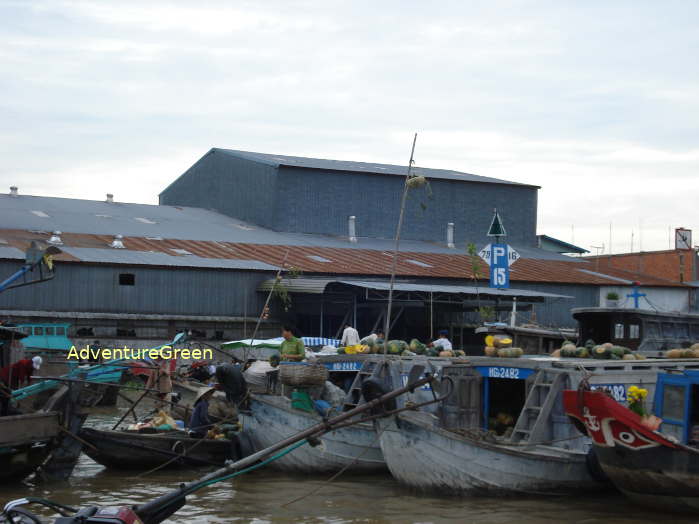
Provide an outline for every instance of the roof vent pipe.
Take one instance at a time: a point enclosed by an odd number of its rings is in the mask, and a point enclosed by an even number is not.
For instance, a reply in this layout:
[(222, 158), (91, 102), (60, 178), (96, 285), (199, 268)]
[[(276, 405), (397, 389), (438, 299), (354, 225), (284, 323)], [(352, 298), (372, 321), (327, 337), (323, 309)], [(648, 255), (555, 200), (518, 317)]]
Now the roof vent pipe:
[(114, 194), (108, 193), (106, 195), (106, 202), (108, 203), (112, 203), (114, 202), (113, 195)]
[(111, 248), (120, 249), (124, 249), (125, 247), (122, 241), (123, 237), (122, 235), (118, 234), (117, 234), (109, 245)]
[(450, 222), (447, 225), (447, 247), (452, 249), (455, 248), (454, 239), (454, 223)]
[(15, 197), (19, 196), (18, 195), (18, 190), (17, 186), (11, 186), (10, 189), (10, 196)]
[(357, 242), (356, 231), (356, 217), (354, 216), (349, 216), (348, 223), (348, 232), (349, 240), (352, 244)]
[(62, 234), (60, 230), (55, 230), (50, 238), (47, 242), (52, 245), (61, 245), (63, 244), (62, 240), (60, 236)]

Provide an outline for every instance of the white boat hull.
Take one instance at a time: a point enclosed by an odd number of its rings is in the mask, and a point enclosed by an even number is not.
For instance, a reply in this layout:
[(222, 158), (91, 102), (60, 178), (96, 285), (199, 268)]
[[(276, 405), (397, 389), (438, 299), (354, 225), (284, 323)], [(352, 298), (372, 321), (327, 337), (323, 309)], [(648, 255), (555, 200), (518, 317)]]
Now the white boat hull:
[(381, 447), (390, 472), (401, 483), (423, 490), (435, 490), (442, 493), (461, 494), (556, 494), (589, 489), (599, 489), (605, 485), (593, 479), (588, 470), (585, 452), (564, 453), (547, 449), (520, 449), (484, 442), (440, 429), (432, 425), (425, 415), (408, 413), (400, 416), (399, 420), (384, 421), (380, 435)]
[[(365, 423), (338, 429), (320, 437), (320, 445), (314, 447), (307, 444), (271, 463), (270, 467), (292, 472), (312, 473), (335, 472), (349, 465), (347, 472), (366, 473), (386, 470), (386, 466), (373, 425)], [(240, 413), (239, 418), (243, 425), (243, 432), (250, 440), (255, 450), (261, 450), (312, 426), (322, 421), (318, 415), (291, 408), (288, 400), (282, 397), (263, 395), (254, 395), (251, 400), (250, 414)]]

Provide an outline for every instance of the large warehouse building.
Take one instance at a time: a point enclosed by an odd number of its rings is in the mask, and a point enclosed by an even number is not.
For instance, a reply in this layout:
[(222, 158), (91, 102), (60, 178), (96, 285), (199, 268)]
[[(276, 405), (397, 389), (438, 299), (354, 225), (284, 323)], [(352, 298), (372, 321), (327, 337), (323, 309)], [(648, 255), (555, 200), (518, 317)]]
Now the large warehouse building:
[[(250, 337), (278, 269), (284, 269), (283, 292), (274, 295), (270, 317), (263, 321), (259, 337), (276, 335), (280, 321), (293, 322), (305, 336), (334, 336), (346, 320), (365, 333), (382, 322), (392, 261), (393, 240), (406, 167), (326, 160), (212, 149), (160, 194), (160, 205), (129, 204), (113, 200), (95, 201), (31, 196), (16, 192), (0, 195), (0, 278), (19, 268), (24, 251), (32, 240), (53, 241), (61, 247), (55, 280), (0, 293), (0, 315), (8, 321), (70, 321), (74, 337), (126, 345), (166, 339), (180, 329), (190, 329), (195, 336), (214, 341)], [(521, 317), (551, 326), (573, 326), (570, 307), (599, 305), (608, 290), (624, 293), (638, 279), (656, 307), (684, 312), (695, 308), (694, 289), (681, 283), (588, 262), (539, 248), (540, 240), (536, 233), (537, 187), (451, 171), (414, 168), (429, 184), (410, 190), (397, 271), (394, 336), (428, 338), (436, 329), (449, 328), (457, 344), (464, 343), (483, 305), (506, 316), (516, 298)], [(487, 266), (465, 252), (468, 242), (482, 248), (495, 206), (504, 220), (508, 241), (523, 257), (512, 266), (510, 290), (489, 290)]]

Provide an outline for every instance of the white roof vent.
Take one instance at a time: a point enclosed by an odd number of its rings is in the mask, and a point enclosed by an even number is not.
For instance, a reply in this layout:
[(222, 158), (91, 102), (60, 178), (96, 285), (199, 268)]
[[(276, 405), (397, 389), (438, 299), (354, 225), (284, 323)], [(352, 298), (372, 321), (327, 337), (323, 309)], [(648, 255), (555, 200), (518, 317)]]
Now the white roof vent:
[(356, 228), (356, 217), (354, 216), (349, 216), (348, 221), (348, 232), (349, 242), (353, 243), (357, 243)]
[(11, 186), (10, 189), (10, 196), (15, 197), (19, 196), (18, 195), (18, 190), (17, 186)]
[(308, 258), (315, 261), (323, 263), (329, 263), (332, 261), (331, 260), (321, 256), (317, 255), (307, 255), (307, 259)]
[(114, 203), (113, 194), (109, 193), (107, 194), (106, 195), (106, 202), (109, 203)]
[(60, 236), (62, 234), (60, 230), (55, 230), (50, 238), (47, 242), (52, 245), (61, 245), (63, 244), (62, 240)]
[(40, 210), (32, 210), (31, 213), (39, 217), (44, 218), (49, 218), (49, 215), (46, 213)]
[(111, 248), (118, 249), (125, 249), (125, 247), (122, 240), (123, 240), (123, 236), (121, 234), (117, 234), (109, 245)]
[(450, 221), (447, 225), (447, 247), (451, 249), (455, 249), (454, 236), (454, 223)]
[(180, 255), (192, 255), (192, 253), (185, 249), (177, 248), (168, 248), (172, 251)]
[(156, 224), (156, 222), (147, 218), (141, 217), (135, 217), (134, 220), (138, 221), (145, 224)]

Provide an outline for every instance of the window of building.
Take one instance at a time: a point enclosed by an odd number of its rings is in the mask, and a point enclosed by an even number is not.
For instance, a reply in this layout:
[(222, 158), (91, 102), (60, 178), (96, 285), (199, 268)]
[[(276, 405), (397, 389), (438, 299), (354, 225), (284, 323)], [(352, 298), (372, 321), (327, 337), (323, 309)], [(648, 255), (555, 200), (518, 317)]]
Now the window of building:
[(630, 324), (629, 327), (629, 339), (639, 339), (640, 337), (640, 326), (637, 324)]
[(61, 336), (65, 336), (65, 328), (63, 327), (56, 327), (56, 335)]
[(224, 337), (224, 332), (221, 330), (216, 330), (214, 333), (214, 338), (218, 340), (222, 340)]
[(55, 334), (55, 328), (53, 327), (46, 327), (45, 330), (45, 334), (48, 336), (54, 336)]
[(119, 285), (126, 286), (134, 286), (135, 284), (135, 275), (130, 273), (123, 273), (119, 274)]
[(623, 339), (624, 337), (624, 324), (620, 323), (616, 323), (614, 327), (614, 338), (617, 339)]
[(689, 325), (687, 324), (676, 324), (675, 326), (677, 337), (681, 339), (689, 339)]
[(44, 334), (44, 328), (40, 326), (38, 326), (33, 328), (34, 330), (34, 335), (43, 336)]
[(699, 324), (692, 324), (691, 328), (692, 334), (692, 338), (698, 340), (699, 340)]
[(120, 337), (136, 337), (136, 333), (134, 329), (126, 328), (119, 328), (118, 326), (117, 331), (117, 336)]

